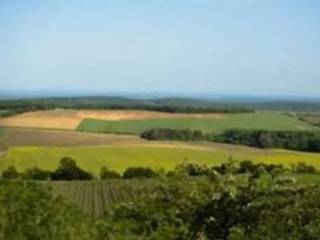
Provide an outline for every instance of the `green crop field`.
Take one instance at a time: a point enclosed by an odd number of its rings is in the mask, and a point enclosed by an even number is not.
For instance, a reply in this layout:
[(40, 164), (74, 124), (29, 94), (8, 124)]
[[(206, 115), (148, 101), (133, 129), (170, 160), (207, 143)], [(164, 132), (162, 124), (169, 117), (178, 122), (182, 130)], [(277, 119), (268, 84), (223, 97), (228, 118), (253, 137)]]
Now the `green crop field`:
[(0, 158), (0, 171), (10, 166), (14, 166), (20, 171), (36, 166), (45, 169), (52, 170), (56, 168), (61, 158), (67, 156), (74, 158), (80, 167), (97, 174), (102, 166), (107, 166), (108, 168), (122, 173), (126, 168), (140, 166), (150, 167), (156, 170), (159, 169), (172, 170), (176, 165), (186, 161), (195, 162), (208, 165), (216, 165), (226, 161), (231, 157), (237, 160), (249, 160), (268, 163), (277, 163), (287, 165), (299, 162), (305, 162), (306, 164), (313, 165), (320, 169), (320, 154), (316, 153), (309, 153), (281, 150), (264, 150), (240, 146), (235, 146), (222, 144), (206, 143), (182, 143), (172, 142), (168, 143), (164, 142), (154, 142), (150, 143), (142, 142), (137, 144), (115, 144), (107, 146), (69, 147), (12, 147), (4, 154)]
[(77, 128), (78, 131), (102, 133), (125, 133), (138, 134), (146, 130), (154, 128), (165, 128), (184, 129), (201, 130), (205, 132), (213, 132), (220, 133), (227, 129), (248, 129), (271, 130), (315, 130), (317, 128), (307, 123), (280, 113), (272, 112), (256, 112), (258, 113), (234, 114), (225, 114), (222, 118), (214, 119), (205, 118), (181, 119), (155, 119), (133, 120), (110, 121), (91, 119), (84, 119)]
[(5, 131), (5, 129), (0, 127), (0, 137), (3, 136), (3, 135)]
[(302, 120), (313, 125), (320, 126), (320, 113), (304, 113), (296, 115)]
[(124, 180), (119, 180), (90, 181), (56, 181), (48, 182), (49, 187), (51, 188), (54, 195), (59, 195), (73, 202), (84, 212), (91, 215), (101, 216), (104, 213), (111, 209), (116, 204), (122, 203), (134, 199), (137, 194), (142, 191), (148, 189), (152, 188), (156, 181), (152, 179), (146, 180), (133, 179), (129, 180)]
[(297, 183), (304, 184), (320, 184), (320, 174), (306, 174), (308, 173), (304, 174), (300, 173), (298, 174), (292, 174), (291, 176), (295, 178)]

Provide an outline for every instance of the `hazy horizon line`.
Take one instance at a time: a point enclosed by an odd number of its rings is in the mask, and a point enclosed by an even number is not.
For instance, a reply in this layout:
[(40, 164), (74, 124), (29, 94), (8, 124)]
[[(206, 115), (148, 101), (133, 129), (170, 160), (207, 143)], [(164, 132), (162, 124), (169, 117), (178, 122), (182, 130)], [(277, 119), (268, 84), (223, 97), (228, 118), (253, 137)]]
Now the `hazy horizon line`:
[(226, 93), (222, 93), (194, 92), (195, 93), (187, 92), (176, 92), (152, 91), (148, 92), (124, 91), (119, 92), (115, 91), (107, 92), (103, 93), (99, 92), (73, 91), (59, 91), (61, 92), (53, 91), (47, 91), (44, 94), (43, 91), (29, 91), (25, 92), (15, 91), (0, 92), (0, 98), (4, 100), (7, 99), (14, 99), (37, 98), (62, 98), (101, 97), (112, 97), (135, 98), (147, 99), (158, 98), (183, 98), (215, 100), (246, 100), (244, 99), (253, 100), (281, 100), (286, 101), (305, 100), (303, 101), (315, 100), (320, 101), (320, 96), (300, 94), (248, 94)]

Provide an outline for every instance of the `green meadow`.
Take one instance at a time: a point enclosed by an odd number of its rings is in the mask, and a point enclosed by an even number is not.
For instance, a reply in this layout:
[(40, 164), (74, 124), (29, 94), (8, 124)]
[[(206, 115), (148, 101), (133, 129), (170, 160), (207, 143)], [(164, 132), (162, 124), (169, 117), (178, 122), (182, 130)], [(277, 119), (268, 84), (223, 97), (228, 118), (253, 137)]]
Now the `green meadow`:
[(0, 128), (0, 137), (4, 135), (5, 131), (5, 129), (1, 127)]
[(138, 134), (146, 130), (154, 128), (163, 128), (184, 129), (201, 130), (204, 132), (211, 132), (220, 133), (227, 129), (248, 129), (271, 130), (314, 130), (318, 128), (312, 126), (306, 122), (300, 120), (277, 112), (255, 112), (257, 113), (233, 114), (225, 114), (220, 118), (215, 119), (213, 118), (197, 118), (175, 119), (156, 119), (134, 120), (127, 120), (111, 121), (92, 119), (84, 119), (77, 128), (78, 131), (101, 133), (121, 133)]
[(68, 156), (76, 159), (79, 166), (96, 174), (97, 174), (102, 166), (106, 166), (111, 169), (122, 173), (127, 167), (142, 166), (150, 167), (156, 170), (161, 169), (170, 170), (174, 168), (177, 164), (185, 162), (196, 162), (200, 164), (215, 165), (221, 164), (231, 158), (238, 160), (250, 160), (258, 162), (283, 164), (287, 166), (299, 162), (304, 162), (307, 164), (313, 165), (320, 169), (320, 154), (314, 153), (307, 153), (282, 150), (263, 150), (252, 148), (237, 146), (230, 146), (221, 144), (184, 144), (172, 143), (172, 146), (160, 143), (150, 145), (142, 144), (101, 146), (79, 147), (11, 147), (6, 154), (0, 157), (0, 171), (10, 166), (14, 166), (20, 171), (36, 166), (44, 169), (53, 170), (58, 166), (59, 160), (63, 157)]

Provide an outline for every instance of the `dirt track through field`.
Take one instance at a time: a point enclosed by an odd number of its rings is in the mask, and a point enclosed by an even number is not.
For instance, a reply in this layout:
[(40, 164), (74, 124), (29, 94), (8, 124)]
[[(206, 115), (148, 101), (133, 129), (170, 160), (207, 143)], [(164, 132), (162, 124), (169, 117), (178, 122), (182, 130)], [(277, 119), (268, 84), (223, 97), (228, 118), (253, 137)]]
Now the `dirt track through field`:
[(74, 130), (80, 123), (83, 119), (87, 118), (103, 120), (109, 120), (113, 121), (122, 120), (131, 120), (154, 119), (181, 118), (207, 118), (220, 119), (225, 116), (222, 114), (195, 114), (173, 113), (168, 113), (149, 111), (127, 110), (60, 110), (40, 111), (30, 112), (21, 114), (11, 117), (0, 119), (0, 126), (15, 127), (37, 128), (52, 129), (63, 129)]

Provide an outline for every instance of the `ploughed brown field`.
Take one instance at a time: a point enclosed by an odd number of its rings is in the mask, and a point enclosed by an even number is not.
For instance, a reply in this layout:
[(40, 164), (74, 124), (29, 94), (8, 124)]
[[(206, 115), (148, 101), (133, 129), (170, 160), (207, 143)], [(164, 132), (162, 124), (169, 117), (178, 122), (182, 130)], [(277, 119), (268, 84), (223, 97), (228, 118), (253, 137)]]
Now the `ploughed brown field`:
[(21, 128), (6, 128), (0, 138), (0, 149), (15, 146), (79, 146), (102, 145), (108, 145), (118, 143), (122, 143), (129, 144), (138, 140), (141, 141), (137, 136), (120, 135), (110, 134), (104, 134), (84, 133), (72, 131), (52, 130), (33, 129)]
[(220, 119), (225, 116), (222, 114), (194, 114), (172, 113), (167, 113), (150, 111), (128, 110), (65, 110), (59, 109), (57, 110), (41, 111), (29, 112), (21, 114), (6, 118), (0, 119), (0, 126), (13, 127), (41, 128), (50, 129), (56, 129), (75, 130), (82, 120), (86, 118), (104, 120), (109, 120), (113, 121), (122, 120), (132, 120), (155, 119), (182, 118), (207, 118)]

